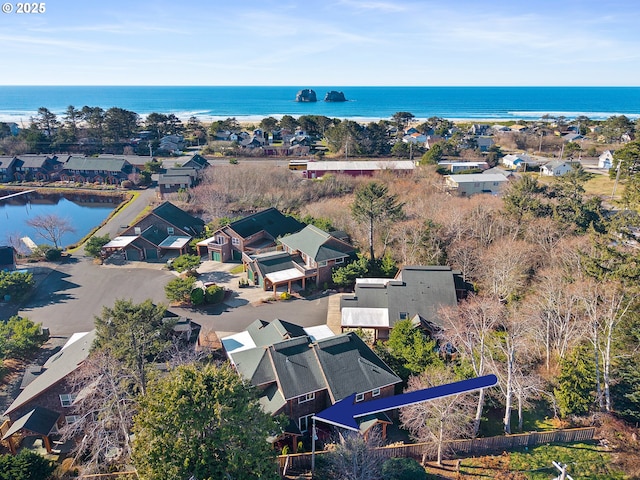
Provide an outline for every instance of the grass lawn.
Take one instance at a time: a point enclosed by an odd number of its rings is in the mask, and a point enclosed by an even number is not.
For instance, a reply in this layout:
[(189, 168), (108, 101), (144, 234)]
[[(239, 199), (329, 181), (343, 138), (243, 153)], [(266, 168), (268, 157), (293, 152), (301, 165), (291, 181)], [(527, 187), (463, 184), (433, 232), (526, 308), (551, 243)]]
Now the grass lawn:
[[(557, 429), (558, 425), (553, 422), (553, 413), (545, 401), (537, 401), (533, 407), (523, 412), (523, 432), (540, 431), (551, 431)], [(503, 419), (504, 411), (496, 409), (487, 409), (482, 419), (480, 430), (480, 436), (486, 437), (495, 436), (503, 435)], [(512, 433), (522, 433), (518, 431), (518, 420), (517, 411), (513, 409), (511, 419), (511, 427)]]
[(611, 480), (624, 479), (625, 475), (621, 472), (615, 470), (610, 466), (611, 458), (611, 453), (603, 450), (594, 443), (581, 443), (557, 445), (553, 444), (537, 446), (528, 450), (517, 451), (506, 455), (480, 457), (461, 460), (460, 471), (465, 478), (480, 477), (488, 477), (492, 478), (500, 476), (500, 472), (511, 472), (513, 476), (508, 478), (524, 478), (534, 480), (546, 480), (559, 475), (559, 471), (553, 466), (552, 461), (568, 464), (568, 473), (574, 478), (600, 480)]
[(239, 274), (243, 273), (244, 269), (242, 264), (235, 266), (234, 268), (229, 271), (229, 273), (234, 274)]

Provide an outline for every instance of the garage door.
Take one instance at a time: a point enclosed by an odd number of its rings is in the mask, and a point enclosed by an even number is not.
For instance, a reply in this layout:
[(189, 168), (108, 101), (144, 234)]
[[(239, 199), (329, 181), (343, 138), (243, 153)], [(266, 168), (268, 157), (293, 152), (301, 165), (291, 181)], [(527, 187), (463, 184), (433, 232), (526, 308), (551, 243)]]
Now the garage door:
[(152, 259), (156, 259), (158, 258), (158, 254), (156, 249), (145, 249), (146, 258), (151, 260)]
[(131, 248), (133, 249), (129, 249), (126, 251), (127, 259), (132, 261), (136, 261), (141, 260), (140, 256), (140, 252), (136, 249)]
[(221, 253), (216, 251), (212, 251), (211, 254), (211, 260), (221, 262)]
[(241, 260), (242, 258), (242, 253), (236, 250), (232, 250), (233, 259), (236, 260)]

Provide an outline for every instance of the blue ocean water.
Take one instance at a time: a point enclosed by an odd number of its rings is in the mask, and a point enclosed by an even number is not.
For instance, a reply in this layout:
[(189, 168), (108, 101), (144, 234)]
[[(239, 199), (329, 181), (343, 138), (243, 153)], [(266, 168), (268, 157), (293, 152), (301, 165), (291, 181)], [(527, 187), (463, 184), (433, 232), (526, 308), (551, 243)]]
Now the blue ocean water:
[[(98, 106), (106, 109), (115, 106), (134, 111), (142, 115), (153, 112), (174, 113), (182, 119), (194, 115), (203, 120), (234, 116), (240, 120), (253, 120), (272, 115), (277, 117), (286, 114), (296, 116), (313, 114), (339, 118), (368, 119), (390, 118), (397, 111), (409, 111), (418, 118), (437, 116), (454, 119), (537, 119), (546, 114), (563, 115), (569, 118), (584, 115), (594, 119), (605, 119), (612, 115), (640, 116), (640, 87), (307, 87), (283, 86), (255, 87), (217, 86), (213, 87), (187, 86), (0, 86), (0, 120), (27, 124), (39, 107), (45, 107), (57, 114), (62, 114), (67, 106)], [(314, 88), (320, 101), (316, 103), (298, 103), (294, 101), (296, 92), (302, 88)], [(326, 103), (321, 101), (328, 90), (343, 91), (349, 101), (344, 103)]]

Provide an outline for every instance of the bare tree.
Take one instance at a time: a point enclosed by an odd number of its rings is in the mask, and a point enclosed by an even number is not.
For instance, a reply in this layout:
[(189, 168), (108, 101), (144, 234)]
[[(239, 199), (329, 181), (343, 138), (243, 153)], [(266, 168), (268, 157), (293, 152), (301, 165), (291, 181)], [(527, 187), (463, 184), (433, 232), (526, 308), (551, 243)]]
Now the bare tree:
[[(488, 297), (472, 296), (459, 304), (457, 308), (445, 307), (439, 310), (439, 315), (444, 325), (444, 336), (471, 365), (476, 376), (481, 376), (485, 374), (487, 362), (490, 356), (489, 348), (490, 344), (490, 338), (496, 328), (501, 322), (501, 318), (506, 312), (505, 306), (495, 298)], [(485, 390), (481, 389), (479, 394), (473, 428), (473, 436), (478, 434), (485, 401)]]
[(106, 471), (114, 465), (123, 465), (129, 460), (131, 452), (130, 433), (136, 408), (135, 395), (130, 387), (134, 380), (119, 363), (107, 351), (93, 353), (73, 375), (73, 391), (77, 394), (73, 409), (78, 415), (76, 421), (68, 423), (61, 429), (63, 440), (82, 438), (76, 445), (74, 451), (76, 460), (82, 458), (82, 464), (91, 471)]
[(537, 262), (534, 248), (525, 242), (517, 240), (505, 240), (492, 245), (483, 252), (482, 257), (484, 266), (480, 273), (480, 283), (483, 289), (487, 294), (495, 296), (505, 302), (516, 297), (522, 293), (530, 278), (533, 269)]
[(552, 357), (556, 359), (562, 359), (571, 348), (581, 342), (585, 335), (586, 325), (582, 320), (580, 300), (581, 286), (571, 282), (564, 271), (556, 267), (543, 269), (538, 276), (539, 280), (533, 288), (534, 293), (526, 300), (528, 316), (534, 324), (538, 324), (542, 328), (536, 329), (535, 333), (541, 345), (543, 345), (546, 370), (550, 371)]
[(523, 364), (531, 362), (535, 352), (531, 347), (531, 330), (535, 327), (522, 312), (512, 308), (508, 310), (506, 314), (501, 317), (497, 327), (497, 332), (492, 337), (492, 350), (494, 354), (491, 359), (493, 371), (498, 377), (499, 383), (505, 402), (505, 411), (503, 421), (504, 433), (511, 434), (511, 413), (516, 393), (516, 379), (519, 372), (524, 372)]
[(58, 216), (53, 214), (48, 215), (38, 215), (31, 219), (27, 220), (26, 224), (35, 229), (39, 236), (46, 240), (51, 241), (56, 249), (59, 248), (62, 236), (67, 233), (74, 233), (76, 230), (67, 219)]
[(378, 431), (375, 429), (370, 431), (366, 438), (356, 432), (341, 433), (338, 443), (327, 445), (328, 453), (322, 456), (318, 467), (319, 478), (329, 478), (339, 480), (381, 480), (381, 471), (385, 458), (381, 456), (377, 449), (381, 444), (381, 437)]
[[(429, 456), (435, 454), (438, 465), (441, 462), (449, 441), (470, 436), (473, 429), (472, 419), (475, 400), (471, 394), (462, 394), (419, 403), (405, 407), (400, 410), (400, 419), (404, 428), (410, 431), (413, 437), (420, 442), (426, 442), (422, 463), (424, 464)], [(431, 369), (424, 372), (419, 376), (409, 377), (407, 392), (450, 383), (457, 380), (451, 371), (444, 369)]]

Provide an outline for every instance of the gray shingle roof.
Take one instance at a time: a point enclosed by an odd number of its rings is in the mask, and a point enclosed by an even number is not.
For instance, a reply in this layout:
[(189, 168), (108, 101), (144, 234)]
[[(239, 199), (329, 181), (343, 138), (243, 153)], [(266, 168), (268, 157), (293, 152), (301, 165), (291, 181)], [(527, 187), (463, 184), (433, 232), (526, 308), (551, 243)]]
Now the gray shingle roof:
[[(354, 333), (349, 333), (312, 342), (307, 335), (292, 338), (276, 342), (271, 345), (236, 352), (230, 354), (238, 372), (253, 384), (258, 385), (275, 382), (283, 398), (288, 400), (310, 393), (327, 389), (334, 402), (354, 393), (361, 393), (399, 383), (401, 379)], [(267, 322), (259, 321), (252, 325), (257, 328)], [(282, 325), (289, 323), (280, 321)]]
[(409, 318), (418, 315), (430, 323), (440, 325), (437, 315), (437, 311), (440, 306), (457, 306), (456, 285), (456, 272), (447, 266), (405, 266), (398, 274), (396, 280), (382, 279), (376, 283), (357, 283), (353, 296), (344, 296), (341, 300), (341, 308), (347, 307), (360, 308), (388, 308), (390, 326), (400, 319), (400, 312), (406, 312)]
[(247, 331), (250, 335), (256, 346), (267, 346), (291, 338), (304, 336), (306, 334), (303, 328), (299, 326), (283, 320), (275, 319), (271, 322), (258, 319), (247, 327)]
[(195, 235), (203, 231), (204, 227), (204, 221), (187, 213), (169, 202), (164, 202), (153, 210), (152, 213), (178, 228), (183, 230), (190, 234)]
[(122, 158), (104, 158), (90, 157), (70, 156), (64, 165), (64, 168), (68, 170), (81, 171), (104, 171), (117, 173), (118, 172), (131, 172), (131, 166), (127, 161)]
[(318, 341), (313, 347), (328, 383), (329, 390), (334, 402), (342, 399), (354, 393), (362, 393), (398, 383), (402, 380), (354, 333), (349, 333)]
[(228, 227), (244, 238), (248, 237), (263, 230), (275, 239), (281, 236), (299, 231), (305, 226), (294, 218), (283, 214), (275, 208), (270, 208), (231, 223)]
[(349, 244), (334, 237), (328, 233), (312, 225), (308, 225), (299, 232), (281, 238), (279, 241), (293, 251), (297, 250), (312, 258), (317, 262), (330, 260), (347, 257), (355, 252), (355, 249)]
[(84, 334), (72, 343), (67, 345), (61, 350), (49, 358), (44, 365), (45, 370), (36, 378), (27, 385), (5, 412), (5, 416), (31, 401), (62, 380), (79, 367), (87, 357), (96, 335), (96, 331), (93, 330)]
[(23, 429), (35, 433), (43, 435), (48, 435), (55, 425), (60, 416), (59, 412), (55, 412), (42, 407), (35, 407), (35, 408), (14, 422), (2, 438), (3, 441)]

